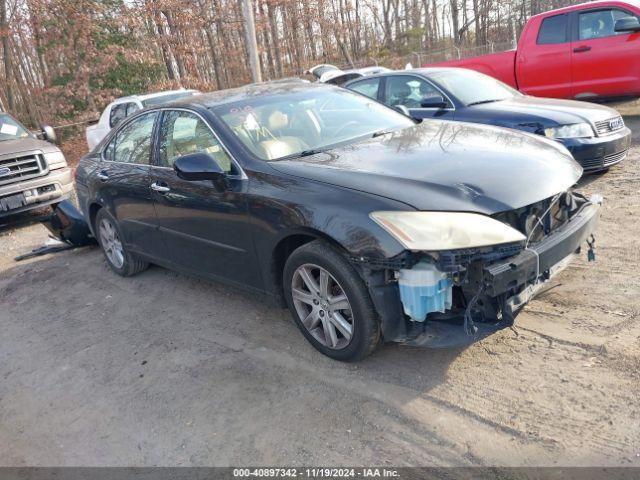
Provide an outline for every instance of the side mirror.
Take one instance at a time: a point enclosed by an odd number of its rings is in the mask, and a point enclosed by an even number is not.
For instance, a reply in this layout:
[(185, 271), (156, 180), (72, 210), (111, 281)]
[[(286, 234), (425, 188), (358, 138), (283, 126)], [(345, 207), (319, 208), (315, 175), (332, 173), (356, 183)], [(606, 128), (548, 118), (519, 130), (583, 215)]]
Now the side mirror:
[(437, 95), (426, 98), (421, 101), (421, 108), (437, 108), (439, 109), (447, 107), (447, 103), (442, 95)]
[(217, 183), (226, 184), (226, 173), (213, 158), (213, 157), (206, 153), (199, 152), (179, 157), (174, 163), (174, 168), (179, 178), (189, 181), (211, 180)]
[(47, 125), (42, 125), (41, 128), (41, 133), (42, 139), (51, 143), (56, 144), (57, 142), (57, 136), (54, 129), (51, 126)]
[(638, 18), (630, 16), (631, 17), (626, 17), (619, 19), (615, 22), (614, 30), (617, 32), (636, 32), (640, 31), (640, 23)]
[(400, 105), (394, 105), (393, 108), (400, 113), (401, 113), (406, 116), (411, 117), (411, 114), (409, 110), (406, 106), (402, 105), (398, 104)]

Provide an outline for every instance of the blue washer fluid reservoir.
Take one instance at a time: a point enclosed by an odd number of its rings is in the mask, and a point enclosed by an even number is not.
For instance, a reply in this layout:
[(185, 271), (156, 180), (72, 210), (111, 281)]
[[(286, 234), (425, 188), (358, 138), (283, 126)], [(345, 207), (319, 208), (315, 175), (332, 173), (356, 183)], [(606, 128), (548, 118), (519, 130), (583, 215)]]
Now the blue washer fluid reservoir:
[(432, 264), (423, 259), (412, 268), (400, 270), (398, 281), (401, 301), (405, 312), (412, 320), (420, 322), (425, 321), (427, 314), (431, 312), (444, 312), (452, 307), (452, 292), (453, 282), (446, 273), (440, 271)]

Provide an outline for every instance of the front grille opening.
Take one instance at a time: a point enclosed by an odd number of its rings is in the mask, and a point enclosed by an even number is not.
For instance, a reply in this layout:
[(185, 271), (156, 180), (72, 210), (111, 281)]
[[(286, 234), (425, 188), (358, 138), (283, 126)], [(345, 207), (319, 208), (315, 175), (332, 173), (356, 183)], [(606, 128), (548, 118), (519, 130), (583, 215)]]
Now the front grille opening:
[(604, 135), (609, 134), (624, 128), (624, 122), (621, 116), (613, 117), (612, 118), (596, 122), (595, 123), (596, 130), (599, 135)]
[(12, 158), (4, 158), (0, 159), (0, 185), (7, 184), (40, 176), (45, 172), (44, 159), (42, 155), (38, 154), (28, 154)]

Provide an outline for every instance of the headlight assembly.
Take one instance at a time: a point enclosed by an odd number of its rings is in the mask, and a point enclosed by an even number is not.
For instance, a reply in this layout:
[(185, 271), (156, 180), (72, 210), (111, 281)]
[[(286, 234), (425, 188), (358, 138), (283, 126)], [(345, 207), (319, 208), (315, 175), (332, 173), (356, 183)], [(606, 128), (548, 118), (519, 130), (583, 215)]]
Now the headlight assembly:
[(408, 212), (383, 211), (370, 213), (370, 217), (403, 245), (406, 249), (414, 251), (434, 251), (482, 247), (509, 243), (522, 242), (526, 239), (524, 235), (518, 231), (499, 221), (480, 214), (457, 212)]
[(578, 123), (576, 124), (564, 125), (548, 128), (544, 132), (546, 137), (558, 139), (577, 138), (590, 138), (594, 136), (594, 132), (590, 124), (586, 123)]
[(55, 151), (53, 152), (49, 152), (44, 154), (45, 159), (48, 165), (50, 170), (52, 170), (67, 167), (67, 163), (63, 153), (60, 151)]

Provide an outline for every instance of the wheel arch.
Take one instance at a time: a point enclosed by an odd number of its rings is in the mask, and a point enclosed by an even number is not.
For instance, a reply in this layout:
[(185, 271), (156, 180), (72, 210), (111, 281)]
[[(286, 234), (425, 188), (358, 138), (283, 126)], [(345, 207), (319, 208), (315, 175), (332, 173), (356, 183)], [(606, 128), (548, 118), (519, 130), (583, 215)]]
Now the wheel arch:
[(95, 221), (98, 211), (104, 207), (101, 203), (94, 201), (89, 206), (87, 211), (89, 218), (89, 226), (95, 238), (97, 233), (95, 227)]
[(335, 239), (320, 231), (309, 228), (304, 228), (289, 232), (279, 239), (272, 250), (271, 262), (269, 272), (270, 280), (274, 286), (274, 291), (277, 302), (282, 306), (286, 307), (283, 288), (283, 277), (284, 267), (289, 256), (298, 248), (313, 241), (321, 240), (328, 244), (341, 253), (348, 255), (347, 250)]

